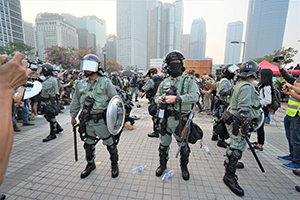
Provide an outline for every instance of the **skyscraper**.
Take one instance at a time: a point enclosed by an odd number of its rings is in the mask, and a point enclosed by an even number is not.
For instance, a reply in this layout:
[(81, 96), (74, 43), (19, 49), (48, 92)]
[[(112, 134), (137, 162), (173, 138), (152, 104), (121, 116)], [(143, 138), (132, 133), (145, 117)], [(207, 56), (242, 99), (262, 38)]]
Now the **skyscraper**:
[(105, 48), (107, 52), (107, 56), (106, 54), (107, 59), (112, 58), (116, 58), (117, 51), (116, 50), (117, 37), (114, 35), (111, 35), (107, 36), (107, 39)]
[(169, 52), (173, 50), (181, 50), (182, 41), (183, 25), (183, 4), (182, 0), (176, 0), (173, 4), (167, 3), (164, 4), (163, 7), (162, 33), (163, 37), (163, 48), (162, 53), (164, 57), (168, 52)]
[(35, 20), (36, 24), (35, 29), (36, 44), (36, 48), (38, 52), (41, 59), (44, 60), (46, 56), (44, 53), (46, 47), (50, 47), (53, 45), (65, 46), (65, 47), (69, 46), (73, 46), (77, 48), (78, 48), (78, 35), (77, 35), (75, 27), (69, 24), (64, 21), (64, 17), (56, 13), (39, 13), (36, 18)]
[(24, 31), (24, 43), (32, 47), (36, 47), (35, 46), (34, 31), (33, 24), (25, 21), (23, 21)]
[(154, 9), (150, 10), (149, 11), (150, 20), (148, 28), (149, 29), (148, 38), (148, 57), (150, 61), (150, 59), (161, 58), (162, 56), (162, 25), (163, 11), (163, 7), (162, 2), (158, 2), (157, 6)]
[(248, 8), (248, 15), (246, 32), (245, 45), (245, 60), (247, 60), (265, 56), (268, 55), (281, 48), (282, 46), (287, 14), (289, 2), (289, 0), (274, 0), (270, 1), (262, 0), (250, 0)]
[(93, 15), (94, 16), (83, 16), (79, 21), (79, 28), (83, 28), (88, 30), (88, 32), (94, 34), (96, 37), (96, 50), (99, 57), (102, 57), (102, 50), (106, 43), (106, 22), (104, 19), (100, 19), (97, 17)]
[(189, 42), (190, 34), (183, 34), (182, 39), (182, 47), (181, 51), (183, 55), (184, 55), (186, 59), (189, 59)]
[(194, 20), (193, 21), (191, 28), (189, 46), (189, 58), (192, 59), (201, 59), (205, 58), (206, 40), (206, 24), (203, 18), (199, 18)]
[(24, 43), (24, 38), (22, 18), (20, 3), (20, 0), (0, 0), (0, 11), (1, 15), (0, 26), (0, 46), (4, 46), (9, 42), (20, 42)]
[(117, 0), (117, 62), (124, 67), (129, 66), (136, 67), (142, 69), (147, 69), (147, 33), (148, 28), (147, 9), (147, 0), (132, 1), (124, 0)]
[[(234, 63), (240, 63), (241, 45), (243, 33), (243, 22), (241, 21), (236, 21), (238, 22), (234, 22), (228, 23), (227, 28), (226, 40), (225, 53), (224, 62), (225, 64)], [(240, 43), (237, 44), (233, 44), (230, 42), (235, 41)]]
[(88, 48), (93, 47), (93, 50), (97, 51), (96, 50), (96, 39), (95, 34), (89, 33), (87, 29), (76, 29), (78, 36), (79, 47), (84, 47)]

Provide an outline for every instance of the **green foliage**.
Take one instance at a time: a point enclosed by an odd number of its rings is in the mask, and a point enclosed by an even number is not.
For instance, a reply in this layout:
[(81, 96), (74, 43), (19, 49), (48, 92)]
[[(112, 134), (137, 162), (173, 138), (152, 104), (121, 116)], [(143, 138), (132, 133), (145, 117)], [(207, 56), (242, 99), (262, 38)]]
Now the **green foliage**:
[(294, 50), (294, 48), (290, 47), (289, 48), (283, 47), (282, 48), (274, 51), (273, 54), (267, 55), (266, 55), (263, 57), (254, 59), (258, 64), (264, 60), (266, 60), (274, 65), (273, 58), (280, 55), (286, 55), (287, 58), (281, 62), (283, 63), (281, 64), (285, 65), (294, 62), (293, 57), (298, 54), (298, 50)]
[(57, 65), (61, 65), (63, 69), (79, 69), (81, 60), (85, 55), (90, 54), (95, 54), (96, 56), (96, 51), (93, 50), (92, 47), (88, 48), (84, 47), (77, 48), (69, 46), (70, 47), (66, 47), (55, 45), (46, 48), (44, 54), (48, 54), (47, 55), (45, 59), (49, 63)]
[(0, 49), (0, 54), (5, 54), (10, 55), (14, 52), (20, 52), (27, 55), (32, 55), (34, 54), (33, 49), (34, 51), (34, 47), (28, 45), (24, 43), (18, 42), (10, 42), (6, 44), (8, 45), (6, 46), (1, 46)]

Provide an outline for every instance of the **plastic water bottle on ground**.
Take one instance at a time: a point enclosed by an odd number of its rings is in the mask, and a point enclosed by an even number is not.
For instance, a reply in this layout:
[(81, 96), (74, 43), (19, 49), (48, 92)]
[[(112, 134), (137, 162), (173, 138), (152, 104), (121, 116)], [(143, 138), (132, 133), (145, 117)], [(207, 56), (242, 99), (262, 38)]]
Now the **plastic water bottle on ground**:
[(144, 120), (144, 117), (140, 118), (143, 120)]
[(170, 172), (165, 173), (163, 177), (162, 178), (163, 181), (168, 179), (172, 177), (175, 173), (173, 170), (168, 171)]
[(139, 166), (131, 170), (131, 173), (134, 174), (142, 171), (145, 170), (146, 166), (145, 164), (144, 166), (142, 165), (140, 166)]
[(146, 114), (146, 111), (143, 111), (142, 114)]
[(70, 124), (68, 123), (70, 122), (66, 122), (66, 125)]
[(204, 148), (207, 153), (210, 154), (209, 148), (205, 145)]

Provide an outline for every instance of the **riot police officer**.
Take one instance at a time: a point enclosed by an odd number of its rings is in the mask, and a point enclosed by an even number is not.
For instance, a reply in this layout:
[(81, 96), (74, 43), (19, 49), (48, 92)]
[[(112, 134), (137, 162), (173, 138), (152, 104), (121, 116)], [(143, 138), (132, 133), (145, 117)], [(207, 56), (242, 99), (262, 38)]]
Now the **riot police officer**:
[[(193, 103), (197, 102), (198, 98), (199, 92), (198, 88), (193, 78), (189, 76), (182, 75), (185, 70), (183, 63), (184, 57), (181, 52), (175, 50), (167, 54), (164, 61), (167, 65), (167, 72), (170, 76), (163, 81), (159, 86), (158, 90), (155, 96), (155, 103), (160, 104), (159, 107), (161, 109), (165, 107), (164, 115), (160, 125), (160, 132), (161, 136), (160, 139), (159, 152), (160, 164), (156, 171), (156, 176), (158, 177), (162, 175), (167, 166), (169, 147), (171, 143), (172, 139), (172, 134), (176, 139), (179, 146), (181, 142), (180, 135), (181, 129), (185, 125), (179, 123), (187, 121), (189, 114), (191, 111)], [(189, 172), (187, 166), (189, 162), (190, 149), (188, 145), (184, 142), (182, 147), (180, 151), (180, 163), (182, 174), (182, 178), (185, 180), (189, 180)]]
[(258, 66), (256, 62), (252, 61), (246, 61), (241, 65), (240, 70), (240, 76), (241, 80), (234, 86), (234, 90), (231, 97), (230, 104), (230, 108), (229, 112), (235, 116), (235, 118), (240, 119), (237, 121), (233, 121), (230, 125), (226, 125), (228, 131), (231, 139), (230, 146), (227, 147), (224, 164), (225, 166), (225, 174), (223, 178), (223, 182), (229, 187), (232, 192), (239, 196), (244, 196), (244, 191), (239, 185), (237, 181), (236, 171), (238, 160), (240, 160), (245, 149), (247, 143), (244, 137), (249, 137), (248, 133), (252, 130), (248, 130), (251, 126), (251, 119), (258, 118), (261, 113), (260, 108), (260, 99), (259, 94), (256, 90), (252, 82), (256, 79), (257, 75)]
[(146, 98), (150, 101), (151, 105), (148, 108), (149, 113), (152, 117), (153, 125), (153, 130), (154, 132), (150, 134), (147, 135), (150, 137), (159, 137), (159, 123), (157, 115), (157, 105), (154, 100), (154, 97), (157, 91), (159, 85), (163, 80), (163, 78), (162, 77), (157, 75), (157, 71), (158, 72), (156, 68), (151, 68), (146, 75), (147, 76), (151, 77), (150, 78), (142, 88), (142, 90), (146, 92)]
[(135, 102), (138, 102), (138, 95), (139, 91), (138, 87), (140, 79), (139, 77), (138, 79), (138, 75), (136, 72), (131, 80), (131, 84), (130, 82), (131, 88), (131, 95), (133, 99), (133, 94), (135, 94)]
[[(58, 98), (57, 97), (58, 93), (59, 93), (57, 85), (57, 81), (55, 77), (53, 75), (53, 67), (50, 63), (45, 63), (40, 67), (38, 71), (42, 73), (46, 78), (45, 79), (42, 83), (41, 98), (42, 96), (41, 106), (42, 114), (43, 112), (45, 118), (50, 124), (50, 133), (44, 140), (43, 138), (43, 142), (47, 142), (56, 138), (56, 134), (63, 131), (63, 130), (60, 125), (56, 120), (56, 116), (59, 112)], [(46, 108), (50, 105), (56, 106), (53, 108), (57, 108), (56, 113), (48, 112), (50, 111)]]
[(117, 146), (105, 123), (105, 113), (110, 99), (116, 95), (117, 95), (115, 88), (109, 79), (103, 76), (103, 71), (101, 67), (99, 58), (96, 55), (88, 54), (81, 60), (81, 70), (86, 74), (87, 78), (81, 80), (76, 86), (73, 100), (71, 104), (70, 110), (71, 122), (73, 125), (77, 123), (76, 117), (81, 108), (82, 111), (79, 117), (80, 123), (79, 130), (81, 138), (84, 142), (84, 147), (86, 155), (87, 166), (82, 172), (80, 177), (85, 178), (96, 168), (95, 161), (95, 146), (100, 139), (103, 139), (103, 144), (107, 146), (107, 149), (110, 154), (111, 166), (111, 174), (112, 178), (116, 178), (119, 174), (118, 161), (118, 153)]
[(120, 77), (118, 76), (116, 72), (112, 72), (111, 75), (111, 80), (113, 85), (118, 86), (121, 90), (123, 86), (122, 85), (122, 81)]
[(213, 133), (212, 140), (218, 140), (217, 146), (226, 148), (228, 144), (223, 140), (230, 138), (225, 125), (226, 124), (222, 121), (220, 119), (223, 113), (227, 108), (229, 106), (231, 95), (233, 91), (233, 85), (232, 81), (235, 75), (235, 72), (239, 69), (236, 65), (232, 64), (228, 64), (223, 67), (220, 81), (217, 84), (217, 94), (216, 94), (218, 98), (217, 102), (215, 106), (216, 114), (215, 112), (216, 117), (215, 122), (213, 126)]

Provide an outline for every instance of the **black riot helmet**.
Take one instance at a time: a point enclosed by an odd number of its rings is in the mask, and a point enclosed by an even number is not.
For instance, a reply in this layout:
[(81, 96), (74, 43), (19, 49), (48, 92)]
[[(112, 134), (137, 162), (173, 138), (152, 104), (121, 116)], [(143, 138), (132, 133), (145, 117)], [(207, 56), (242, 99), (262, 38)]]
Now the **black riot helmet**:
[(38, 70), (38, 72), (43, 74), (45, 77), (53, 75), (53, 66), (49, 63), (44, 63)]
[(164, 59), (164, 63), (166, 63), (166, 65), (164, 66), (166, 69), (168, 74), (170, 74), (170, 69), (169, 65), (171, 61), (176, 60), (180, 60), (182, 67), (182, 72), (186, 71), (185, 70), (185, 67), (183, 67), (183, 61), (185, 58), (181, 52), (177, 50), (172, 50), (174, 51), (169, 52)]
[(240, 73), (239, 77), (244, 78), (246, 78), (252, 76), (256, 78), (257, 78), (257, 76), (258, 68), (259, 68), (256, 62), (254, 61), (246, 61), (244, 62), (243, 62), (240, 68)]
[(238, 67), (234, 64), (229, 64), (225, 65), (222, 69), (222, 73), (223, 77), (226, 77), (228, 79), (233, 79), (234, 76), (236, 71), (240, 68)]
[(97, 72), (101, 74), (102, 74), (103, 71), (101, 65), (100, 59), (96, 55), (92, 54), (88, 54), (86, 55), (85, 55), (81, 61), (81, 63), (80, 70), (83, 71), (88, 71)]
[(151, 68), (151, 70), (150, 68), (145, 76), (150, 76), (151, 72), (153, 74), (157, 74), (158, 72), (159, 71), (155, 68)]

